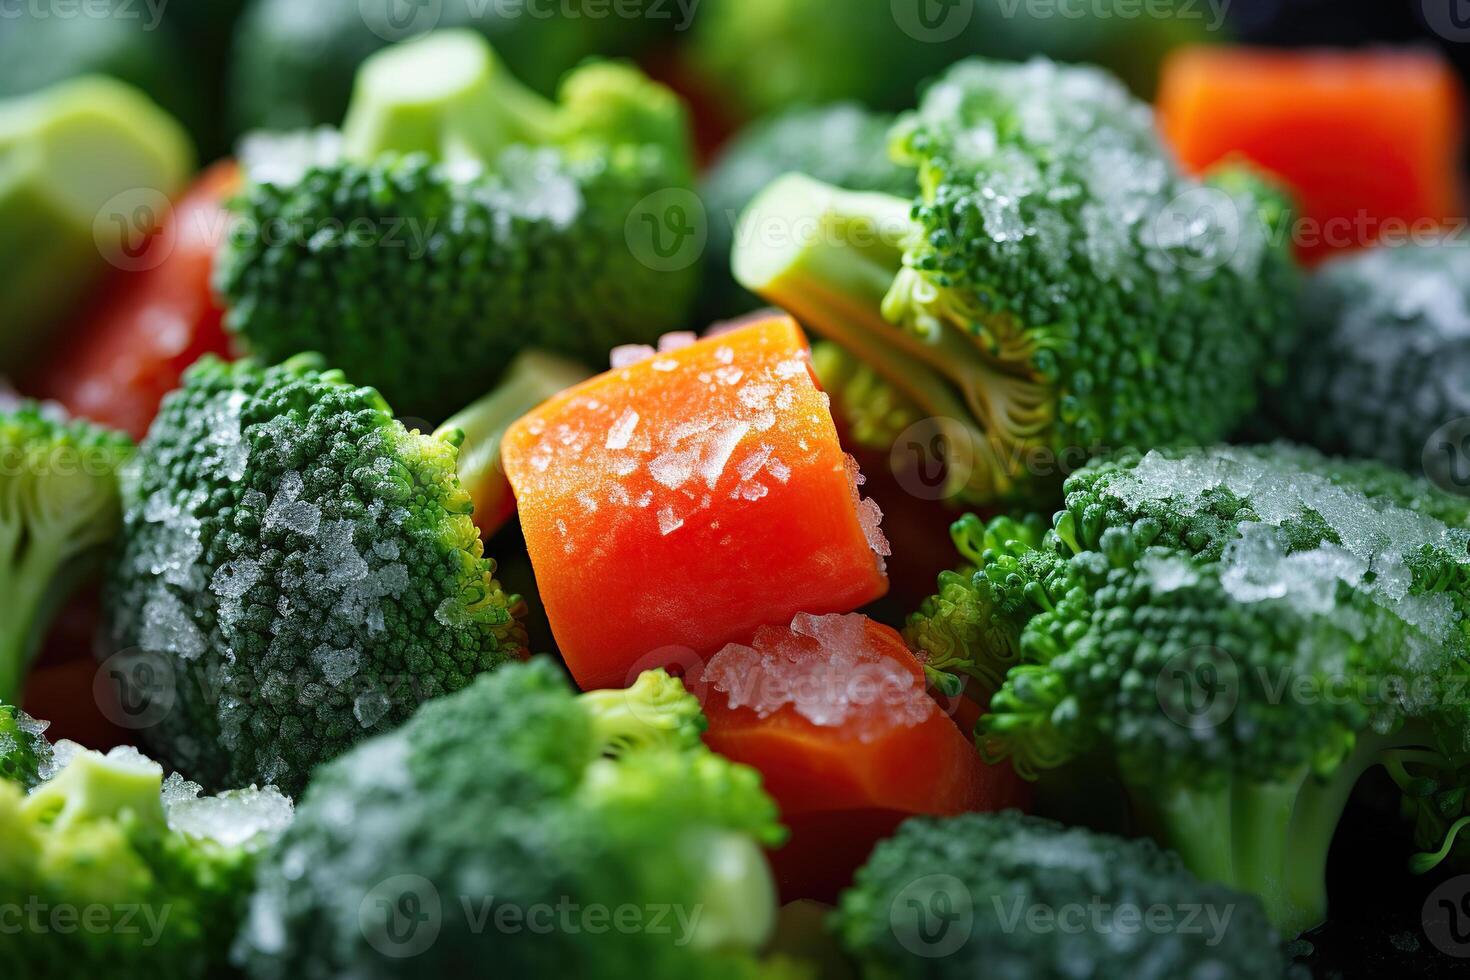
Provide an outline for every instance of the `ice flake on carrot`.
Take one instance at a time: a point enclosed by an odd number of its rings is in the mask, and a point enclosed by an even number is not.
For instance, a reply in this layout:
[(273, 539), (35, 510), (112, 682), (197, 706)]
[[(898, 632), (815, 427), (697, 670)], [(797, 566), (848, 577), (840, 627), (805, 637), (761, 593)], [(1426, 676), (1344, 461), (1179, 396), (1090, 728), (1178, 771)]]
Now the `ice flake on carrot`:
[[(651, 651), (678, 645), (706, 655), (733, 641), (746, 641), (763, 623), (787, 623), (795, 612), (847, 612), (883, 594), (887, 585), (881, 560), (888, 548), (876, 526), (880, 513), (857, 493), (856, 474), (839, 444), (827, 397), (813, 380), (805, 338), (789, 317), (769, 316), (700, 342), (682, 334), (664, 338), (658, 350), (619, 350), (612, 370), (553, 399), (511, 428), (504, 443), (503, 464), (516, 496), (538, 583), (561, 653), (583, 687), (622, 687)], [(606, 501), (592, 519), (578, 500)]]

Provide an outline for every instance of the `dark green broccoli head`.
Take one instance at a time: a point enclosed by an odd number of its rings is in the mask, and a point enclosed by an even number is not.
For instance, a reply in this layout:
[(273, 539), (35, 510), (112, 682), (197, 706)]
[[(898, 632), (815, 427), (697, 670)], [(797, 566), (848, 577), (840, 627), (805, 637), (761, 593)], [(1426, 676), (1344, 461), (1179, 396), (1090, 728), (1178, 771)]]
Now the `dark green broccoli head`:
[[(698, 703), (661, 670), (644, 675), (631, 691), (578, 696), (551, 661), (541, 659), (480, 678), (467, 691), (429, 703), (401, 729), (363, 744), (320, 770), (300, 803), (296, 822), (267, 859), (235, 957), (253, 978), (406, 977), (493, 965), (501, 976), (530, 977), (552, 972), (611, 979), (755, 978), (760, 968), (752, 958), (773, 922), (775, 896), (760, 845), (780, 842), (775, 809), (754, 771), (725, 761), (701, 746)], [(631, 927), (596, 926), (595, 915), (638, 916)]]
[(83, 583), (97, 573), (120, 524), (118, 470), (135, 452), (128, 437), (83, 421), (66, 420), (54, 407), (22, 402), (18, 407), (0, 410), (0, 702), (18, 702), (28, 669), (44, 633), (62, 604)]
[(889, 156), (887, 135), (895, 116), (872, 112), (851, 101), (812, 107), (799, 107), (753, 122), (732, 139), (702, 181), (701, 191), (709, 226), (700, 320), (712, 321), (735, 316), (761, 306), (761, 300), (741, 288), (731, 279), (730, 264), (736, 221), (749, 203), (771, 182), (787, 173), (800, 173), (841, 188), (908, 196), (915, 191), (915, 177), (912, 169), (893, 163)]
[[(491, 388), (517, 351), (534, 346), (600, 363), (617, 343), (649, 340), (682, 325), (694, 295), (698, 269), (688, 262), (671, 268), (638, 248), (638, 203), (659, 193), (689, 188), (691, 180), (686, 115), (674, 95), (627, 66), (592, 63), (569, 76), (556, 106), (518, 87), (479, 40), (451, 34), (393, 50), (365, 67), (345, 136), (348, 158), (279, 178), (260, 171), (234, 205), (239, 220), (216, 265), (216, 286), (231, 304), (226, 323), (252, 352), (270, 361), (317, 349), (355, 378), (378, 387), (398, 410), (439, 421)], [(437, 79), (436, 101), (392, 81), (407, 74), (427, 88)]]
[[(57, 745), (55, 771), (28, 793), (15, 784), (0, 781), (0, 903), (12, 910), (0, 959), (10, 976), (47, 980), (99, 974), (130, 980), (223, 976), (228, 946), (242, 919), (258, 854), (291, 819), (293, 803), (274, 789), (246, 789), (209, 797), (175, 775), (165, 781), (160, 767), (130, 748), (115, 748), (105, 756), (64, 742)], [(56, 917), (60, 909), (73, 909), (77, 928)]]
[[(1453, 773), (1465, 760), (1470, 721), (1458, 696), (1470, 660), (1465, 614), (1470, 608), (1470, 507), (1377, 463), (1340, 463), (1307, 450), (1283, 446), (1122, 455), (1075, 473), (1066, 483), (1066, 505), (1043, 535), (1035, 525), (967, 518), (955, 524), (955, 539), (972, 566), (941, 578), (940, 590), (910, 622), (908, 639), (927, 654), (930, 670), (966, 673), (1000, 686), (975, 734), (983, 754), (1033, 776), (1077, 759), (1102, 763), (1118, 773), (1147, 827), (1202, 875), (1258, 892), (1285, 932), (1316, 924), (1325, 910), (1322, 874), (1328, 844), (1348, 791), (1367, 767), (1407, 748), (1435, 773)], [(1230, 817), (1255, 807), (1255, 822)]]
[(946, 819), (916, 818), (905, 822), (893, 837), (880, 843), (840, 900), (833, 926), (865, 977), (880, 980), (992, 977), (1001, 980), (1060, 980), (1082, 976), (1103, 980), (1172, 980), (1179, 977), (1264, 978), (1284, 975), (1285, 962), (1258, 899), (1216, 884), (1201, 882), (1174, 855), (1145, 840), (1130, 840), (1073, 828), (1009, 811), (997, 814), (967, 814)]
[[(918, 200), (844, 192), (802, 178), (786, 177), (761, 194), (743, 217), (734, 258), (735, 277), (866, 361), (923, 416), (952, 419), (966, 434), (974, 465), (951, 470), (952, 491), (978, 503), (1031, 498), (1054, 489), (1062, 472), (1102, 449), (1220, 439), (1254, 407), (1259, 378), (1273, 375), (1292, 337), (1296, 277), (1291, 257), (1275, 231), (1287, 218), (1286, 203), (1259, 180), (1232, 171), (1205, 185), (1182, 174), (1154, 131), (1150, 111), (1102, 71), (1038, 61), (1021, 66), (973, 60), (960, 63), (928, 89), (918, 111), (903, 116), (893, 135), (894, 158), (919, 170)], [(768, 226), (789, 231), (779, 238), (761, 232)]]
[(1443, 425), (1470, 416), (1470, 390), (1460, 382), (1470, 370), (1470, 252), (1459, 239), (1379, 248), (1328, 262), (1311, 277), (1301, 299), (1302, 337), (1289, 362), (1287, 377), (1268, 399), (1269, 427), (1277, 433), (1309, 443), (1325, 451), (1381, 459), (1418, 473), (1428, 462), (1431, 476), (1441, 487), (1465, 489), (1470, 480), (1455, 470), (1464, 466), (1461, 439), (1470, 429), (1463, 424), (1440, 441), (1431, 440)]
[(11, 781), (27, 791), (37, 785), (51, 764), (53, 756), (52, 749), (44, 734), (49, 723), (36, 720), (17, 707), (0, 702), (0, 781)]
[(165, 672), (138, 716), (159, 719), (143, 735), (155, 754), (191, 778), (215, 787), (270, 782), (295, 792), (316, 764), (407, 718), (419, 702), (465, 687), (477, 674), (524, 654), (524, 635), (514, 616), (517, 599), (502, 592), (470, 516), (471, 502), (455, 476), (457, 444), (404, 428), (373, 389), (355, 387), (311, 355), (274, 367), (205, 359), (187, 374), (183, 388), (169, 397), (123, 482), (124, 540), (106, 595), (111, 647)]

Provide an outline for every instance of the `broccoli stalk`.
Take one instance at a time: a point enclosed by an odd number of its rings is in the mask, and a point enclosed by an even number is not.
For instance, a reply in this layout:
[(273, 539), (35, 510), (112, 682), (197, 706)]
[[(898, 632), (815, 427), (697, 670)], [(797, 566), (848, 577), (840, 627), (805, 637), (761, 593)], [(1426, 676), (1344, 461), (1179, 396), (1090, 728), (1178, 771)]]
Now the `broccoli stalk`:
[[(1037, 524), (966, 517), (954, 526), (955, 543), (971, 565), (941, 577), (939, 590), (911, 620), (906, 638), (926, 656), (928, 671), (976, 677), (996, 690), (975, 732), (982, 755), (1046, 782), (1054, 800), (1092, 791), (1068, 779), (1061, 767), (1079, 761), (1119, 779), (1142, 828), (1178, 853), (1196, 874), (1257, 894), (1282, 932), (1296, 934), (1324, 920), (1326, 854), (1351, 790), (1368, 767), (1384, 764), (1404, 788), (1405, 808), (1419, 813), (1418, 844), (1438, 851), (1412, 859), (1417, 871), (1431, 867), (1451, 849), (1465, 795), (1470, 721), (1454, 693), (1470, 661), (1470, 640), (1461, 625), (1470, 606), (1466, 503), (1379, 464), (1342, 462), (1283, 446), (1123, 455), (1079, 470), (1066, 484), (1066, 504), (1043, 533)], [(1432, 799), (1453, 804), (1427, 819)]]
[(63, 602), (100, 567), (102, 553), (117, 532), (121, 520), (117, 470), (132, 455), (133, 445), (126, 437), (83, 422), (63, 422), (33, 403), (0, 414), (0, 701), (17, 703), (31, 662), (46, 629)]
[(490, 538), (513, 516), (516, 504), (501, 461), (501, 446), (505, 433), (514, 422), (554, 396), (592, 376), (581, 364), (539, 350), (527, 350), (517, 355), (494, 390), (447, 420), (436, 432), (436, 436), (459, 446), (458, 478), (473, 500), (475, 521), (483, 537)]
[(916, 194), (902, 196), (841, 190), (796, 174), (776, 180), (752, 202), (741, 219), (732, 264), (736, 279), (868, 363), (915, 412), (955, 421), (976, 463), (950, 472), (951, 490), (980, 505), (1050, 495), (1066, 471), (1101, 449), (1221, 439), (1253, 408), (1258, 378), (1276, 373), (1292, 334), (1296, 276), (1290, 255), (1272, 233), (1286, 217), (1286, 202), (1264, 182), (1230, 169), (1206, 186), (1183, 174), (1158, 140), (1146, 108), (1100, 71), (1042, 63), (1003, 65), (974, 60), (960, 63), (929, 89), (919, 109), (900, 118), (890, 137), (892, 158), (918, 173)]

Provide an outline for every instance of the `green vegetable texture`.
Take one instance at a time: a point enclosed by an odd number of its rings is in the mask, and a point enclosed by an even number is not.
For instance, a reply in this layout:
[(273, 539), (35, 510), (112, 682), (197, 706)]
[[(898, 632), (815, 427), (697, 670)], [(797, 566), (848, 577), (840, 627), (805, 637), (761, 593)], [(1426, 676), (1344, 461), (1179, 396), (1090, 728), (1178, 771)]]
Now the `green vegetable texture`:
[(1423, 471), (1426, 461), (1440, 486), (1470, 486), (1470, 477), (1451, 468), (1463, 466), (1462, 432), (1449, 431), (1449, 445), (1431, 439), (1443, 425), (1470, 415), (1470, 392), (1457, 382), (1470, 370), (1470, 254), (1461, 240), (1447, 239), (1435, 243), (1380, 247), (1330, 261), (1313, 274), (1302, 295), (1302, 337), (1288, 364), (1285, 381), (1267, 398), (1267, 427), (1277, 434), (1309, 443), (1326, 452), (1378, 458), (1413, 471)]
[(1470, 607), (1470, 504), (1377, 463), (1343, 463), (1285, 444), (1268, 447), (1132, 453), (1092, 465), (1068, 478), (1064, 508), (1045, 530), (1039, 521), (961, 519), (953, 535), (969, 566), (941, 577), (938, 591), (911, 620), (906, 635), (933, 673), (973, 677), (998, 690), (975, 732), (982, 754), (1034, 778), (1072, 762), (1117, 776), (1142, 826), (1202, 877), (1258, 894), (1281, 932), (1291, 935), (1322, 922), (1327, 911), (1324, 877), (1328, 847), (1353, 785), (1365, 770), (1382, 762), (1402, 784), (1423, 845), (1453, 844), (1456, 831), (1414, 779), (1453, 779), (1465, 764), (1470, 726), (1461, 694), (1470, 660), (1465, 614)]
[(131, 980), (198, 980), (221, 975), (230, 941), (242, 919), (259, 853), (291, 819), (292, 802), (273, 789), (233, 791), (216, 797), (200, 797), (200, 787), (173, 776), (165, 783), (161, 768), (132, 749), (118, 748), (104, 755), (64, 742), (56, 747), (57, 761), (29, 794), (16, 783), (0, 781), (0, 903), (23, 918), (0, 946), (0, 967), (10, 976), (39, 980), (62, 980), (92, 974)]
[(1038, 61), (1019, 65), (972, 60), (960, 63), (929, 88), (919, 109), (902, 117), (891, 139), (894, 158), (919, 170), (919, 193), (913, 198), (845, 191), (796, 175), (777, 180), (754, 201), (741, 219), (733, 261), (736, 279), (870, 365), (919, 416), (949, 419), (966, 443), (949, 454), (974, 463), (950, 468), (948, 491), (973, 503), (1027, 501), (1052, 495), (1066, 470), (1104, 449), (1209, 442), (1225, 436), (1255, 406), (1257, 387), (1276, 376), (1292, 338), (1297, 281), (1293, 261), (1275, 232), (1290, 215), (1276, 191), (1242, 170), (1228, 170), (1206, 185), (1182, 174), (1154, 131), (1151, 112), (1102, 71)]
[[(754, 959), (775, 921), (775, 887), (760, 848), (783, 840), (775, 809), (754, 770), (724, 760), (701, 745), (704, 719), (696, 700), (662, 670), (645, 673), (629, 690), (576, 695), (560, 670), (545, 658), (483, 676), (466, 690), (425, 705), (403, 728), (365, 743), (320, 770), (300, 803), (296, 821), (268, 856), (234, 958), (254, 980), (410, 977), (492, 963), (498, 976), (527, 977), (555, 974), (655, 980), (798, 977), (797, 969)], [(610, 925), (616, 910), (626, 925)]]
[(31, 402), (0, 412), (0, 702), (18, 703), (31, 662), (52, 619), (75, 590), (101, 571), (105, 555), (120, 527), (118, 470), (135, 451), (129, 438), (82, 421), (68, 421), (49, 409)]
[(35, 787), (41, 780), (41, 775), (52, 765), (53, 755), (51, 747), (44, 734), (48, 725), (31, 717), (13, 705), (0, 703), (0, 782), (8, 781), (27, 791)]
[(1172, 854), (1145, 840), (1128, 840), (1006, 811), (939, 819), (914, 817), (879, 845), (840, 900), (832, 925), (866, 980), (958, 980), (978, 977), (1059, 980), (1084, 976), (1098, 980), (1170, 980), (1188, 976), (1243, 980), (1284, 976), (1285, 963), (1258, 899), (1217, 884), (1201, 882)]
[(183, 388), (169, 396), (123, 481), (123, 539), (105, 596), (110, 644), (118, 656), (145, 664), (157, 680), (130, 694), (151, 724), (140, 735), (161, 760), (212, 789), (267, 782), (296, 793), (315, 765), (404, 720), (421, 701), (463, 688), (478, 674), (524, 654), (524, 634), (516, 618), (518, 599), (501, 590), (471, 517), (471, 500), (455, 476), (458, 443), (409, 430), (395, 420), (378, 392), (355, 386), (310, 354), (274, 367), (205, 358), (187, 373)]
[(695, 294), (698, 266), (669, 269), (635, 248), (639, 203), (660, 192), (675, 193), (692, 187), (687, 118), (677, 97), (630, 66), (593, 62), (566, 76), (558, 104), (549, 103), (510, 78), (481, 37), (463, 32), (447, 32), (382, 52), (363, 66), (344, 128), (345, 158), (281, 178), (258, 172), (235, 206), (240, 220), (216, 263), (216, 285), (229, 304), (227, 326), (266, 361), (317, 349), (361, 382), (376, 385), (400, 411), (438, 421), (491, 388), (516, 352), (533, 345), (598, 364), (617, 343), (652, 339), (683, 324)]
[(350, 98), (353, 74), (365, 59), (391, 43), (415, 38), (431, 28), (476, 30), (503, 51), (511, 70), (538, 91), (552, 92), (561, 74), (592, 55), (618, 56), (635, 53), (647, 36), (660, 30), (667, 18), (614, 16), (597, 0), (573, 0), (545, 6), (476, 0), (450, 0), (413, 6), (394, 0), (252, 0), (242, 17), (236, 34), (230, 72), (231, 115), (238, 130), (285, 129), (338, 124)]
[[(114, 79), (97, 76), (70, 80), (31, 94), (0, 100), (0, 372), (15, 376), (34, 362), (72, 308), (113, 264), (127, 269), (173, 193), (184, 183), (193, 166), (193, 151), (182, 127), (138, 90)], [(78, 166), (78, 161), (107, 160), (107, 167)]]
[(702, 180), (701, 193), (709, 225), (704, 278), (701, 289), (700, 321), (715, 321), (748, 312), (762, 305), (760, 299), (740, 287), (731, 277), (730, 263), (738, 217), (763, 188), (786, 173), (800, 173), (844, 189), (911, 195), (917, 181), (912, 169), (894, 163), (887, 153), (887, 135), (895, 116), (866, 110), (857, 103), (843, 102), (811, 107), (797, 107), (753, 122), (731, 140)]

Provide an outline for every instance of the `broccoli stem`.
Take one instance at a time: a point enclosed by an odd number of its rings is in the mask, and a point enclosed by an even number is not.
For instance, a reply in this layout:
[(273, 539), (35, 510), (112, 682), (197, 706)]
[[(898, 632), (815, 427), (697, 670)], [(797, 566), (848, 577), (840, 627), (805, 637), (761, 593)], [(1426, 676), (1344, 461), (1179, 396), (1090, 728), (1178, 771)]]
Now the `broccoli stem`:
[(368, 161), (383, 153), (425, 153), (435, 158), (491, 161), (506, 147), (520, 143), (546, 143), (556, 135), (556, 107), (513, 78), (483, 37), (472, 31), (443, 31), (410, 43), (389, 47), (369, 58), (357, 75), (354, 92), (343, 127), (343, 152), (349, 159)]
[(1392, 736), (1362, 737), (1350, 755), (1324, 779), (1307, 768), (1280, 780), (1265, 782), (1236, 778), (1208, 791), (1183, 788), (1162, 790), (1141, 778), (1125, 778), (1135, 810), (1146, 829), (1162, 844), (1178, 852), (1188, 868), (1201, 877), (1259, 895), (1270, 918), (1284, 936), (1293, 937), (1324, 922), (1327, 915), (1326, 866), (1332, 839), (1354, 786), (1368, 769), (1381, 762), (1387, 750), (1420, 742), (1411, 732)]
[(0, 702), (18, 704), (29, 667), (39, 645), (44, 628), (69, 590), (60, 587), (58, 582), (68, 557), (66, 549), (38, 540), (26, 540), (23, 531), (15, 522), (0, 520)]
[(981, 493), (1010, 484), (1007, 448), (1019, 437), (1038, 434), (1049, 420), (1045, 394), (1029, 381), (1001, 370), (981, 355), (976, 340), (929, 317), (910, 315), (926, 308), (921, 293), (932, 307), (944, 307), (944, 297), (927, 296), (928, 284), (904, 266), (905, 249), (914, 232), (911, 201), (882, 194), (845, 191), (794, 173), (776, 181), (755, 199), (739, 221), (732, 261), (734, 276), (743, 286), (791, 312), (806, 325), (848, 349), (931, 417), (954, 419), (964, 426), (977, 459), (968, 484)]

